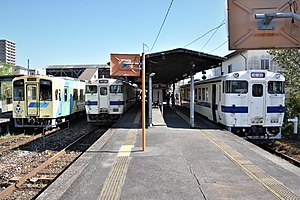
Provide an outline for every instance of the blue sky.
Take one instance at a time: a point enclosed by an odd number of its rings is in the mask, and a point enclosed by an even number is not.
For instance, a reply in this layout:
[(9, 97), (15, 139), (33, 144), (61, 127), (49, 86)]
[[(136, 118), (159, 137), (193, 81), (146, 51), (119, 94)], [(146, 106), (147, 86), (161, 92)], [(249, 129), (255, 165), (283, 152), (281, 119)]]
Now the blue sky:
[[(27, 59), (30, 59), (30, 68), (39, 68), (55, 64), (104, 64), (109, 61), (110, 53), (142, 53), (144, 42), (150, 49), (145, 49), (148, 54), (157, 35), (170, 4), (171, 0), (85, 0), (53, 0), (49, 1), (43, 0), (0, 0), (0, 39), (15, 41), (17, 50), (17, 65), (27, 67)], [(178, 48), (184, 48), (220, 56), (229, 54), (227, 43), (216, 50), (211, 52), (227, 40), (227, 29), (226, 24), (220, 27), (211, 40), (207, 43), (214, 31), (190, 45), (186, 47), (185, 46), (211, 29), (220, 25), (225, 18), (225, 0), (204, 1), (198, 0), (174, 0), (168, 16), (152, 52), (156, 52)]]

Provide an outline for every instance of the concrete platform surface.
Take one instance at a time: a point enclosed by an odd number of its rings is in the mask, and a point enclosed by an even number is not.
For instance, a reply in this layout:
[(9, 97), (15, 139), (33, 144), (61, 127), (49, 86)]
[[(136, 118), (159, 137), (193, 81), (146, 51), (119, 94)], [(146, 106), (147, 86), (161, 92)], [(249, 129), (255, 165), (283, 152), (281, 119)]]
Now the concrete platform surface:
[(115, 126), (110, 129), (86, 152), (36, 199), (126, 199), (130, 200), (153, 199), (253, 199), (300, 199), (300, 169), (285, 161), (228, 132), (209, 126), (207, 121), (201, 120), (197, 124), (198, 128), (191, 129), (188, 124), (178, 113), (175, 109), (165, 106), (163, 119), (159, 109), (153, 109), (153, 122), (154, 126), (146, 130), (146, 147), (145, 152), (141, 152), (142, 140), (142, 134), (140, 121), (141, 117), (140, 108), (137, 104), (121, 118)]

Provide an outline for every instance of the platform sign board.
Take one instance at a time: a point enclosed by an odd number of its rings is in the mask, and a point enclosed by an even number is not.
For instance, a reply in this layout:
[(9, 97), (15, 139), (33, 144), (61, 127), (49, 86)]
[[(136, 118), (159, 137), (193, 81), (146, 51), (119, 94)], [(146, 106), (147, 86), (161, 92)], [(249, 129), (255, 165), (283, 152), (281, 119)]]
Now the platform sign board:
[(110, 59), (110, 76), (140, 76), (140, 55), (138, 54), (111, 54)]
[[(289, 18), (276, 18), (280, 16), (272, 18), (272, 14), (277, 13), (281, 14), (286, 13), (299, 15), (300, 7), (300, 0), (295, 0), (291, 1), (287, 0), (227, 0), (227, 8), (229, 43), (229, 50), (266, 49), (298, 48), (300, 48), (300, 21)], [(266, 13), (270, 14), (267, 19), (257, 19), (257, 16), (261, 16)]]

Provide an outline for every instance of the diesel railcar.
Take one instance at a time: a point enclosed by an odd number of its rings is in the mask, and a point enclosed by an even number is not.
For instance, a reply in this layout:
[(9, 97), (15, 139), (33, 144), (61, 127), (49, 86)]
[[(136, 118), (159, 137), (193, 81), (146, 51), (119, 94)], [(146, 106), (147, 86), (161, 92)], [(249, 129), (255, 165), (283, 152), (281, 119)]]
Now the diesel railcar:
[[(243, 137), (253, 139), (281, 139), (281, 128), (284, 116), (285, 99), (284, 83), (285, 79), (282, 74), (263, 70), (249, 70), (230, 73), (213, 79), (203, 81), (195, 82), (194, 99), (194, 107), (196, 112), (206, 117), (210, 120), (223, 125), (232, 132)], [(181, 105), (185, 107), (189, 108), (190, 104), (190, 84), (181, 86)]]
[(13, 88), (13, 115), (15, 127), (22, 127), (24, 128), (29, 127), (34, 128), (36, 127), (55, 126), (59, 123), (64, 121), (72, 115), (79, 112), (84, 112), (84, 108), (85, 82), (73, 78), (65, 77), (55, 77), (36, 75), (30, 75), (13, 78)]
[(120, 80), (109, 78), (101, 78), (91, 83), (86, 84), (86, 90), (85, 99), (86, 103), (85, 107), (87, 116), (87, 122), (101, 125), (110, 124), (114, 122), (126, 111), (137, 101), (138, 95), (138, 89), (137, 85), (126, 82)]

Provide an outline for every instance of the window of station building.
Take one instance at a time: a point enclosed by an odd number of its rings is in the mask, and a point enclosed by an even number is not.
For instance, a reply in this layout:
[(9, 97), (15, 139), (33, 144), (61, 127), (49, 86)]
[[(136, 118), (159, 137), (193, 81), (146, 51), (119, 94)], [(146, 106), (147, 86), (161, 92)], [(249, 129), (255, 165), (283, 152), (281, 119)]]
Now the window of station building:
[(268, 70), (270, 66), (270, 64), (268, 63), (270, 63), (269, 59), (261, 59), (261, 69), (264, 70)]
[(107, 95), (107, 88), (105, 87), (100, 87), (100, 95)]
[(74, 101), (78, 100), (78, 89), (73, 89), (73, 100), (76, 100)]
[(261, 84), (253, 84), (252, 87), (252, 96), (255, 97), (262, 97), (263, 95), (263, 85)]
[(284, 86), (284, 82), (280, 81), (269, 81), (268, 84), (268, 93), (271, 94), (283, 94), (285, 93)]
[(123, 93), (123, 86), (121, 85), (111, 85), (110, 88), (110, 93)]
[(86, 88), (86, 93), (97, 93), (97, 85), (87, 85)]
[(246, 81), (226, 81), (226, 85), (225, 92), (228, 93), (234, 93), (243, 94), (248, 93), (248, 82)]
[(42, 79), (40, 81), (40, 100), (43, 101), (52, 101), (52, 82), (50, 80), (46, 80)]
[(24, 101), (24, 80), (16, 80), (18, 81), (14, 81), (13, 85), (13, 89), (14, 101)]

